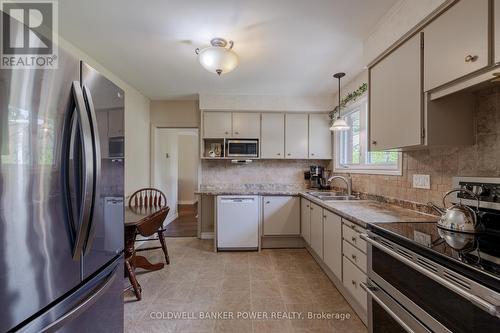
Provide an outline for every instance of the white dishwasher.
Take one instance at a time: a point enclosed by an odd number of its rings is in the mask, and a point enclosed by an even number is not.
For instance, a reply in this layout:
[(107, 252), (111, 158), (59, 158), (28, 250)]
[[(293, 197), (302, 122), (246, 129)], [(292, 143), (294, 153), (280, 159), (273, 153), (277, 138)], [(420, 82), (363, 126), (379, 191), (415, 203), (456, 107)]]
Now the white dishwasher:
[(238, 195), (234, 196), (217, 196), (217, 229), (216, 227), (217, 247), (220, 250), (253, 250), (258, 249), (259, 243), (259, 203), (258, 196), (251, 196)]

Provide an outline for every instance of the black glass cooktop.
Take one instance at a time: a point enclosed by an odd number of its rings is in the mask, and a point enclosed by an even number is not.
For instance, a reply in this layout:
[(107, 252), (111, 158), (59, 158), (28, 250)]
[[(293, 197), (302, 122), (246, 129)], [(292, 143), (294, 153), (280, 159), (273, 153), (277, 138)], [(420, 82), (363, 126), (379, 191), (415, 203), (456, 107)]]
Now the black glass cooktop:
[(453, 232), (438, 228), (436, 223), (416, 222), (408, 222), (375, 224), (368, 226), (372, 232), (408, 248), (413, 251), (436, 261), (442, 265), (459, 272), (474, 280), (486, 284), (496, 290), (500, 291), (500, 215), (496, 213), (484, 213), (482, 220), (486, 230), (479, 234), (466, 234)]

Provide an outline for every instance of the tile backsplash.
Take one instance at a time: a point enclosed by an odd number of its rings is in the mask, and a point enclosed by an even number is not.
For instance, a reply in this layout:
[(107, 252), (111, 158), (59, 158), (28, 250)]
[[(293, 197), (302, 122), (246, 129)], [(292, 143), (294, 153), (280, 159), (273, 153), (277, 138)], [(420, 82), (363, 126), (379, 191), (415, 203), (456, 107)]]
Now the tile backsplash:
[[(352, 174), (353, 182), (353, 190), (364, 193), (380, 195), (381, 196), (420, 203), (426, 203), (430, 201), (440, 203), (443, 194), (452, 188), (452, 176), (467, 176), (500, 177), (500, 87), (484, 89), (476, 93), (476, 100), (474, 114), (476, 144), (472, 146), (458, 147), (443, 147), (414, 151), (403, 152), (403, 176), (388, 176)], [(431, 189), (413, 189), (412, 184), (413, 174), (430, 174)]]
[(309, 170), (309, 165), (321, 165), (327, 167), (330, 161), (312, 160), (254, 160), (251, 164), (245, 165), (232, 164), (230, 160), (202, 160), (202, 180), (201, 185), (206, 186), (228, 187), (246, 184), (256, 184), (274, 186), (285, 185), (289, 188), (301, 189), (306, 187), (308, 183), (304, 178), (304, 171)]

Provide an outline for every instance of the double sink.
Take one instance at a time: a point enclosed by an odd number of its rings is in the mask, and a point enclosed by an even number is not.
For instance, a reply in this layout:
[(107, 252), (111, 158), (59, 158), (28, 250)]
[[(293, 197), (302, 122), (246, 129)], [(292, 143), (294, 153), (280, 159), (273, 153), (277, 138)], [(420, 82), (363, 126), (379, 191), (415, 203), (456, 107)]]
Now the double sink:
[(306, 193), (317, 198), (323, 201), (353, 201), (360, 200), (360, 198), (356, 196), (350, 195), (348, 195), (342, 192), (328, 191), (311, 191), (313, 192), (308, 192)]

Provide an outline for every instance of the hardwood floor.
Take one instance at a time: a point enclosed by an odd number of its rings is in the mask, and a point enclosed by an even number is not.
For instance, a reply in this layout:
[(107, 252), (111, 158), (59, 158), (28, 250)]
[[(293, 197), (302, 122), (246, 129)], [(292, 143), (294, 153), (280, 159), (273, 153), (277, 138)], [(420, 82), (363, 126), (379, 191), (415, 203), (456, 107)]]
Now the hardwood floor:
[(166, 237), (197, 237), (197, 203), (193, 205), (178, 205), (178, 218), (169, 224), (166, 228), (166, 232), (164, 233)]

